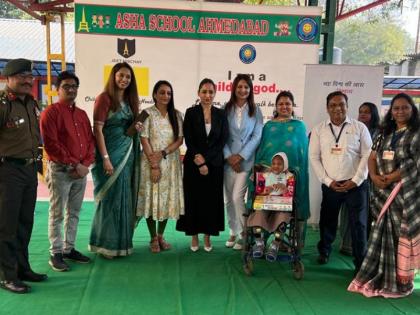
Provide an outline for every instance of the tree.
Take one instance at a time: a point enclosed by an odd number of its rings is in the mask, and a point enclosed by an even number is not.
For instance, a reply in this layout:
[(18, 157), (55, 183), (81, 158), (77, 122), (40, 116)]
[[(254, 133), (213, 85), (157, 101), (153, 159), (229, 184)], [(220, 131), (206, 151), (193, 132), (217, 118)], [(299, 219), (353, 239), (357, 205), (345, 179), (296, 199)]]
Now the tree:
[[(413, 10), (417, 8), (417, 0), (390, 0), (380, 5), (358, 14), (358, 17), (363, 17), (372, 22), (382, 19), (398, 18), (400, 16), (403, 9)], [(339, 0), (338, 5), (339, 9), (343, 3), (343, 12), (347, 12), (363, 6), (375, 2), (371, 0)]]
[(369, 22), (362, 18), (353, 18), (338, 23), (336, 26), (335, 41), (335, 46), (343, 49), (343, 63), (350, 64), (371, 64), (399, 62), (412, 44), (413, 40), (406, 31), (396, 24), (388, 20), (381, 20), (373, 22)]
[(14, 5), (8, 2), (4, 1), (0, 1), (0, 18), (19, 19), (33, 19), (32, 17), (23, 11), (19, 9)]

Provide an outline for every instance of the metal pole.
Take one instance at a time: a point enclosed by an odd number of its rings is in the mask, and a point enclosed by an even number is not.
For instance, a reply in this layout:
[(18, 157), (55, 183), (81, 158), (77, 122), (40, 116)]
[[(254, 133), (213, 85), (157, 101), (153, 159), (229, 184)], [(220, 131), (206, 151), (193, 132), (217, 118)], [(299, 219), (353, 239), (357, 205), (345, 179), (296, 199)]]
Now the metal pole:
[(418, 15), (417, 32), (415, 46), (415, 54), (418, 54), (419, 52), (419, 41), (420, 25), (420, 6), (419, 4)]
[(62, 13), (60, 13), (61, 25), (61, 52), (62, 56), (61, 63), (62, 64), (61, 71), (65, 71), (66, 69), (66, 64), (65, 45), (65, 15), (62, 11)]
[(52, 83), (51, 68), (51, 58), (50, 60), (51, 52), (51, 34), (50, 30), (51, 24), (50, 26), (51, 21), (51, 17), (48, 13), (45, 16), (46, 35), (46, 39), (47, 65), (47, 85), (46, 89), (47, 97), (47, 101), (48, 105), (51, 105), (52, 103), (51, 87)]

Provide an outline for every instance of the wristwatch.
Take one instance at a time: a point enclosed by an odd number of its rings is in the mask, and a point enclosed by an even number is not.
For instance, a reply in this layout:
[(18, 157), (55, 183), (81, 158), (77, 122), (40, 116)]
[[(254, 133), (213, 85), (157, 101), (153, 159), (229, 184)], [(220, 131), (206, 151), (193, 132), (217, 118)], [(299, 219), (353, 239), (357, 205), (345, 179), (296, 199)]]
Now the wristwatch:
[(167, 152), (164, 150), (162, 150), (161, 153), (163, 158), (166, 159), (167, 155)]

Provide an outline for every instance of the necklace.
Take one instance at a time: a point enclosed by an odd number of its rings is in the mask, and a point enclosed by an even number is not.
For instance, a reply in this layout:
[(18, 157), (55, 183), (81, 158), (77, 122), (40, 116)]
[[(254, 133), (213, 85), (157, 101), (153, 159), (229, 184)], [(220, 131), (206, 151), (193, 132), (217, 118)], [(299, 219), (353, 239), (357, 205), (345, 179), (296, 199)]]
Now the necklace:
[(291, 120), (291, 118), (276, 118), (275, 120), (279, 122), (286, 122)]

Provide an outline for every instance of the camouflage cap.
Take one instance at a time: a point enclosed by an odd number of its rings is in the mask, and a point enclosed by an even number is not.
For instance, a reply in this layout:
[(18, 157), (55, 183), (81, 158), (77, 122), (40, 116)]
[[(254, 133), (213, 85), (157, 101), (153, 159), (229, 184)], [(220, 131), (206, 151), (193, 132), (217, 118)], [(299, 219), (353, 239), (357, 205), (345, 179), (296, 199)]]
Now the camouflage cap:
[(13, 59), (9, 61), (8, 61), (3, 70), (2, 75), (5, 76), (12, 76), (20, 73), (27, 72), (32, 72), (32, 62), (29, 60), (21, 58), (17, 59)]

